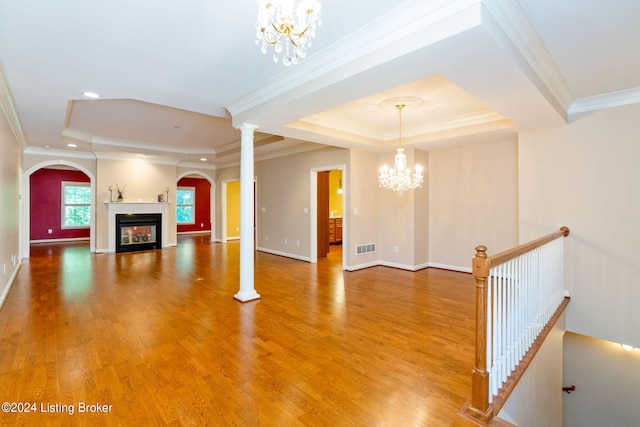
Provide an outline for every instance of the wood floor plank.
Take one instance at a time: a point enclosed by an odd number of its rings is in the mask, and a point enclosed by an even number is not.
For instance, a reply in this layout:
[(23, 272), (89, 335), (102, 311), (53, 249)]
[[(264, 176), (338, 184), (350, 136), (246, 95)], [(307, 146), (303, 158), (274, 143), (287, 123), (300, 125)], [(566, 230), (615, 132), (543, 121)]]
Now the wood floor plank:
[[(0, 425), (66, 425), (365, 426), (464, 426), (456, 414), (470, 395), (473, 358), (475, 288), (471, 275), (434, 269), (411, 272), (379, 266), (351, 273), (341, 271), (341, 247), (332, 245), (328, 258), (312, 264), (264, 253), (256, 253), (255, 286), (262, 299), (242, 304), (232, 298), (239, 288), (239, 243), (212, 244), (206, 236), (180, 236), (178, 248), (116, 255), (90, 254), (86, 243), (33, 245), (31, 258), (24, 263), (0, 313), (0, 401), (37, 403), (37, 413), (0, 413)], [(40, 411), (40, 405), (72, 405), (74, 414)], [(104, 413), (78, 413), (82, 403), (112, 408)]]

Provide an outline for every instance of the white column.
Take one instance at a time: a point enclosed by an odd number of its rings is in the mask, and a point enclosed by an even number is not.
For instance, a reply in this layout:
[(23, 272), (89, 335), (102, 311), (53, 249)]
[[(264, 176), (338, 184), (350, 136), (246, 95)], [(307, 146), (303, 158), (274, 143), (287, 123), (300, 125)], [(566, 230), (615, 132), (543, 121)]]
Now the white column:
[(254, 236), (254, 167), (253, 138), (254, 130), (258, 127), (250, 124), (242, 124), (239, 128), (241, 132), (240, 189), (240, 289), (238, 293), (234, 295), (234, 299), (244, 302), (258, 299), (261, 297), (254, 288), (254, 253), (255, 249)]

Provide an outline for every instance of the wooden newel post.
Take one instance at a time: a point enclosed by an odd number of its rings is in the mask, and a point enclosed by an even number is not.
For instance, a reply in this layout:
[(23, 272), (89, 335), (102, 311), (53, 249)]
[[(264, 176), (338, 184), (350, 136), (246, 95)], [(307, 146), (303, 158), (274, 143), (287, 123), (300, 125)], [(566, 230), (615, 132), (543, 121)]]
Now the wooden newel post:
[(485, 423), (489, 421), (493, 416), (492, 409), (489, 405), (489, 375), (486, 369), (487, 363), (487, 291), (487, 279), (489, 275), (490, 267), (490, 261), (486, 253), (487, 247), (480, 245), (475, 248), (476, 254), (472, 260), (472, 271), (476, 281), (476, 308), (475, 363), (472, 376), (472, 395), (470, 406), (466, 409), (467, 414)]

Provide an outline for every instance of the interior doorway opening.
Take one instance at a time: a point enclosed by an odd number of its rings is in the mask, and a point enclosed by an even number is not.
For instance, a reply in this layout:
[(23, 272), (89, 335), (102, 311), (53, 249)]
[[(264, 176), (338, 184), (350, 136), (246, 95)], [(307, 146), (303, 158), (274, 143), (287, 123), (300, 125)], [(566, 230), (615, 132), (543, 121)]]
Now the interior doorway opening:
[(311, 172), (311, 198), (310, 202), (311, 210), (311, 234), (310, 238), (311, 246), (311, 262), (314, 263), (330, 257), (333, 261), (339, 260), (344, 270), (345, 262), (343, 255), (343, 247), (349, 247), (346, 243), (348, 240), (346, 210), (345, 171), (345, 164), (314, 169)]

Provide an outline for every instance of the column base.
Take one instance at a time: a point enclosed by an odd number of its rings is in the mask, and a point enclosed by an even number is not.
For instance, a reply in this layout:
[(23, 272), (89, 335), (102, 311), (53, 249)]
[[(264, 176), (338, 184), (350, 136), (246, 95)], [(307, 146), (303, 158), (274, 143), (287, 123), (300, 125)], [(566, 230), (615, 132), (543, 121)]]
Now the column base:
[(256, 300), (261, 298), (261, 297), (255, 290), (253, 291), (244, 293), (242, 292), (238, 292), (238, 293), (234, 295), (234, 300), (235, 299), (241, 302), (246, 302)]

